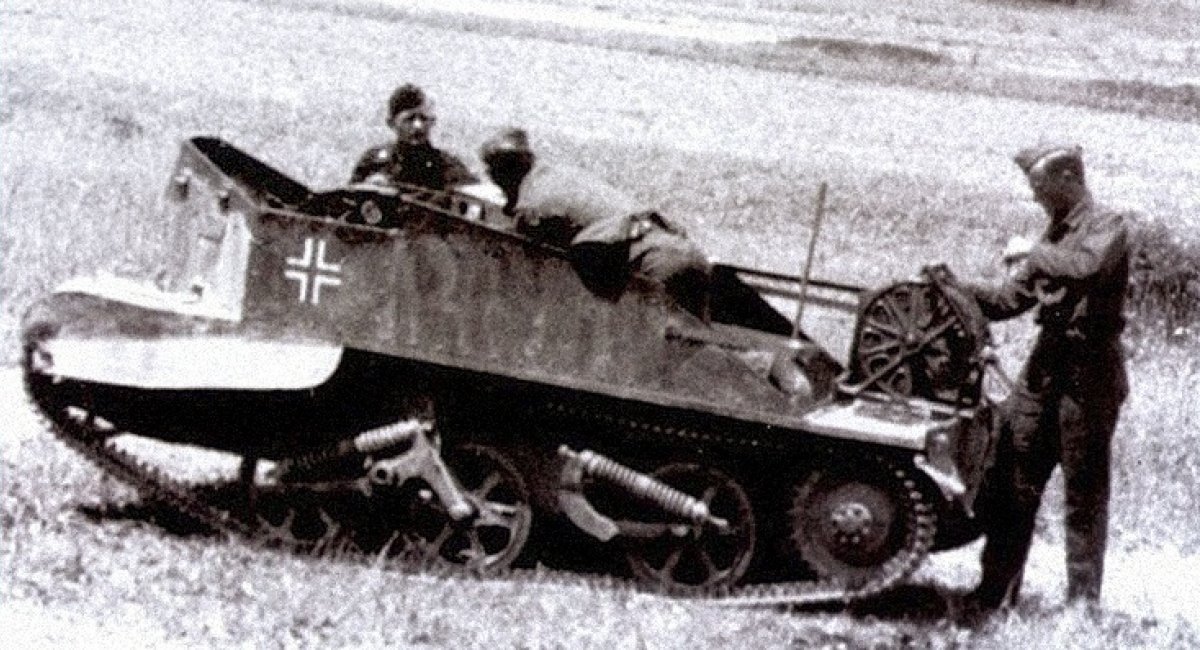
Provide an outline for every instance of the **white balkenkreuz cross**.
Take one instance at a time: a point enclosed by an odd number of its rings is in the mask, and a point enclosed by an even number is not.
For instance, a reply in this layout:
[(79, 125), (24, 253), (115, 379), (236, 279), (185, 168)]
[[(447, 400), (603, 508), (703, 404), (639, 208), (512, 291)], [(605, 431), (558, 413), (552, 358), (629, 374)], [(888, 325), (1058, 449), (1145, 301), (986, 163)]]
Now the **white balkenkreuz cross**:
[(304, 239), (304, 247), (300, 257), (286, 257), (287, 268), (283, 272), (287, 279), (297, 281), (299, 286), (298, 301), (319, 304), (321, 286), (340, 286), (342, 282), (339, 276), (342, 270), (341, 264), (330, 263), (325, 260), (326, 252), (326, 241), (322, 239), (315, 240), (311, 237)]

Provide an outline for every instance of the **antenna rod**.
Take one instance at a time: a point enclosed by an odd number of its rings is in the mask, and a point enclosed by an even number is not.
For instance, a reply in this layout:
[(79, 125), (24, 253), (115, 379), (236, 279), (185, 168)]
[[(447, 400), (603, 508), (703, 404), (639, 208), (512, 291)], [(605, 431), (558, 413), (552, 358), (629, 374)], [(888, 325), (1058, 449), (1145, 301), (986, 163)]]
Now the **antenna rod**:
[(813, 226), (807, 252), (807, 256), (802, 274), (798, 305), (792, 332), (792, 339), (799, 339), (802, 317), (805, 305), (816, 244), (822, 223), (827, 189), (827, 183), (822, 181), (818, 189)]

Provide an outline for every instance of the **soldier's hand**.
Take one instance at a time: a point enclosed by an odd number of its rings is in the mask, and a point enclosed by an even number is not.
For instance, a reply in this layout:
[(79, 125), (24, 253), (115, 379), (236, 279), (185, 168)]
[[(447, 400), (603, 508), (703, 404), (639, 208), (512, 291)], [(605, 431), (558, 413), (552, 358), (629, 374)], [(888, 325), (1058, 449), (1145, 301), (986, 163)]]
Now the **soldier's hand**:
[(1066, 296), (1067, 290), (1067, 286), (1055, 283), (1046, 278), (1038, 278), (1034, 284), (1034, 291), (1039, 303), (1044, 306), (1055, 306), (1062, 302)]
[(386, 186), (390, 185), (390, 180), (387, 175), (381, 172), (377, 172), (368, 176), (360, 183), (361, 185), (376, 186)]
[(1023, 260), (1028, 257), (1034, 246), (1034, 242), (1030, 239), (1021, 235), (1017, 235), (1009, 239), (1002, 254), (1002, 259), (1007, 266)]
[(1008, 279), (1017, 279), (1027, 276), (1028, 268), (1027, 258), (1021, 257), (1011, 260), (1005, 260), (1005, 274)]
[(1017, 235), (1009, 239), (1001, 256), (1007, 277), (1013, 279), (1021, 277), (1027, 272), (1027, 263), (1028, 257), (1034, 246), (1034, 242), (1025, 236)]
[(937, 263), (923, 266), (912, 281), (918, 283), (933, 279), (952, 283), (957, 282), (956, 277), (946, 263)]
[(652, 229), (652, 225), (648, 219), (641, 215), (638, 215), (631, 219), (629, 223), (628, 230), (626, 234), (628, 240), (633, 241), (639, 239)]

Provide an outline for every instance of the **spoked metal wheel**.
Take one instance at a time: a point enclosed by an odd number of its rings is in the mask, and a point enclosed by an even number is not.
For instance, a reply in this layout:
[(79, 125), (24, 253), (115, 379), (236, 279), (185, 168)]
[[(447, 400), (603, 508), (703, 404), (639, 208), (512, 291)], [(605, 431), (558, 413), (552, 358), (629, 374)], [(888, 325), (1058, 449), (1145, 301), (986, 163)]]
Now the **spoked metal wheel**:
[(844, 465), (816, 471), (796, 487), (789, 514), (791, 522), (791, 540), (804, 562), (822, 578), (848, 587), (857, 588), (873, 581), (907, 572), (927, 551), (932, 535), (931, 524), (922, 495), (899, 470), (889, 471), (885, 466), (867, 462), (850, 466)]
[(705, 503), (713, 516), (723, 519), (728, 525), (721, 527), (669, 519), (670, 525), (658, 527), (659, 534), (645, 539), (631, 540), (628, 551), (628, 559), (632, 573), (643, 582), (674, 593), (685, 593), (732, 586), (744, 576), (754, 553), (756, 531), (751, 502), (744, 490), (730, 477), (715, 469), (694, 464), (671, 464), (658, 469), (652, 474), (656, 479)]
[(510, 565), (520, 554), (529, 536), (533, 517), (529, 495), (522, 477), (502, 453), (488, 446), (469, 444), (457, 448), (447, 455), (446, 461), (474, 512), (469, 518), (454, 522), (436, 500), (429, 503), (432, 517), (427, 517), (418, 544), (426, 557), (435, 561), (483, 572), (500, 570)]
[(895, 285), (869, 299), (862, 312), (851, 355), (852, 381), (867, 389), (876, 388), (898, 395), (934, 398), (955, 392), (972, 379), (973, 363), (970, 359), (974, 341), (964, 327), (962, 317), (943, 292), (930, 284), (911, 282)]

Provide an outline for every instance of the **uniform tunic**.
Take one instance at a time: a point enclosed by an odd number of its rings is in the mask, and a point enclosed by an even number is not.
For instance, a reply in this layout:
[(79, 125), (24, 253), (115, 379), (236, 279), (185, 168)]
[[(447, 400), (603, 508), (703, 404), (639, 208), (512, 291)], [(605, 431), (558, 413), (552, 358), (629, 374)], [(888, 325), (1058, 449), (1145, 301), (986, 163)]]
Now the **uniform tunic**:
[(374, 174), (381, 173), (393, 184), (411, 185), (440, 190), (453, 186), (471, 183), (478, 180), (458, 158), (431, 145), (415, 145), (400, 143), (372, 147), (362, 155), (352, 171), (350, 183), (361, 183)]
[(977, 593), (985, 605), (997, 606), (1017, 595), (1041, 497), (1054, 466), (1062, 464), (1066, 493), (1068, 598), (1099, 598), (1107, 533), (1107, 514), (1110, 484), (1110, 444), (1120, 407), (1128, 391), (1120, 335), (1124, 327), (1123, 304), (1129, 280), (1129, 244), (1125, 217), (1085, 197), (1063, 220), (1051, 224), (1030, 253), (1021, 272), (997, 287), (971, 287), (984, 315), (994, 320), (1009, 319), (1037, 306), (1040, 332), (1013, 394), (1003, 406), (1004, 422), (993, 480), (992, 502), (983, 503), (987, 541), (983, 556), (983, 579)]
[(553, 166), (536, 163), (521, 182), (517, 207), (517, 229), (523, 233), (556, 246), (567, 249), (579, 236), (579, 243), (591, 242), (613, 244), (625, 242), (629, 236), (632, 215), (646, 211), (645, 207), (627, 194), (578, 168), (563, 165)]
[(540, 240), (569, 250), (582, 277), (594, 287), (610, 283), (621, 284), (619, 275), (634, 271), (659, 283), (685, 308), (700, 315), (703, 311), (709, 285), (710, 268), (707, 259), (681, 228), (624, 192), (578, 168), (535, 164), (521, 183), (516, 210), (518, 231)]

